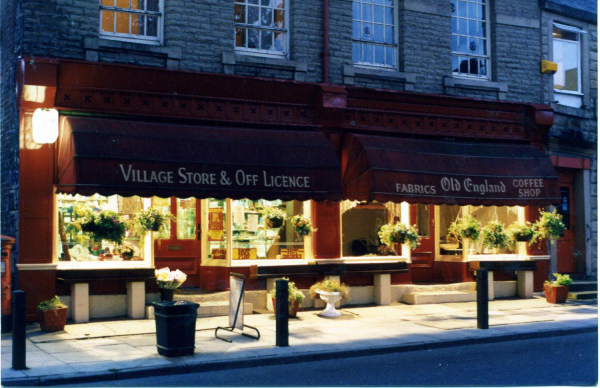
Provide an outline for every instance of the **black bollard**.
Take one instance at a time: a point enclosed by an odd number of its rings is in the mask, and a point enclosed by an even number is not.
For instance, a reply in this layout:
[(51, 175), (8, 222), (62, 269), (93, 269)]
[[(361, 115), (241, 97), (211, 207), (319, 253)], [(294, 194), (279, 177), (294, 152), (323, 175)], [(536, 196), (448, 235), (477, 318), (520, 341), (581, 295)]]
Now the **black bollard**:
[(12, 292), (12, 369), (17, 370), (22, 370), (27, 369), (26, 364), (26, 294), (24, 291), (18, 290)]
[(488, 297), (488, 270), (477, 270), (477, 283), (476, 287), (477, 291), (477, 329), (489, 329)]
[(288, 325), (289, 315), (288, 309), (289, 309), (288, 280), (282, 279), (276, 281), (276, 346), (281, 347), (285, 347), (289, 346), (289, 329)]

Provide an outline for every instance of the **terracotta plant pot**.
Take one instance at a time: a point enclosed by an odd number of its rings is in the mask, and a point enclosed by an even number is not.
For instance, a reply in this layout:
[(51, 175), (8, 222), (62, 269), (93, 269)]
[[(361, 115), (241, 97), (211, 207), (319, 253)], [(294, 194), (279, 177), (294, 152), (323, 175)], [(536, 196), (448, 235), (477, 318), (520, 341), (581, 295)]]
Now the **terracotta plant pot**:
[(544, 291), (546, 298), (547, 302), (555, 304), (560, 303), (565, 303), (568, 296), (569, 288), (570, 287), (566, 286), (544, 285)]
[[(294, 300), (294, 301), (289, 303), (288, 314), (289, 317), (296, 317), (300, 307), (300, 304), (298, 300)], [(274, 314), (276, 314), (276, 298), (272, 297), (273, 306)]]
[(52, 332), (63, 331), (66, 323), (67, 311), (67, 307), (64, 308), (48, 310), (37, 310), (37, 315), (42, 331), (48, 333)]

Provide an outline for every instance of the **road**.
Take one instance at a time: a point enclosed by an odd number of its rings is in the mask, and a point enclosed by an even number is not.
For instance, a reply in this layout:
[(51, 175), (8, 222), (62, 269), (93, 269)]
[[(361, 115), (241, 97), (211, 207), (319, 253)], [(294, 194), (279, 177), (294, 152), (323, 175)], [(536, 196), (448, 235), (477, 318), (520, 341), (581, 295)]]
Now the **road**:
[(523, 386), (596, 385), (598, 381), (598, 333), (581, 334), (538, 339), (463, 346), (433, 350), (416, 351), (373, 356), (346, 358), (333, 360), (218, 371), (81, 384), (72, 386), (179, 386), (317, 386), (478, 386)]

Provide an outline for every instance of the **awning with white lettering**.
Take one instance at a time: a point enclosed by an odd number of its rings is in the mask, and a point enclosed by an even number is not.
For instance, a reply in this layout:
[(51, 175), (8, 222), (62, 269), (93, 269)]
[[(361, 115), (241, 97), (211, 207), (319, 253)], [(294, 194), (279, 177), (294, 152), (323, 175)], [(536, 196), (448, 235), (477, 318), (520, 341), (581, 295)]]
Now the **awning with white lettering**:
[(174, 125), (154, 122), (126, 121), (84, 117), (62, 116), (57, 163), (57, 192), (90, 196), (96, 193), (103, 195), (179, 197), (287, 200), (324, 200), (339, 201), (341, 197), (341, 168), (334, 148), (323, 133), (309, 132), (241, 129)]
[(343, 163), (344, 199), (364, 201), (423, 203), (427, 204), (521, 206), (541, 206), (560, 203), (560, 192), (557, 174), (548, 156), (535, 146), (515, 144), (495, 144), (489, 143), (410, 139), (359, 135), (353, 135), (346, 143), (343, 153)]

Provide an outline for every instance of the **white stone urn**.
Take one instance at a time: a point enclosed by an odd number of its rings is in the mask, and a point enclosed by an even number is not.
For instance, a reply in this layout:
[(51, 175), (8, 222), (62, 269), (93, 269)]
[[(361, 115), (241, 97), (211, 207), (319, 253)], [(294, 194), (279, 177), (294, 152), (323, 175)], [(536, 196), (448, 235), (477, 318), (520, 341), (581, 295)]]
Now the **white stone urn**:
[(318, 290), (315, 292), (317, 292), (322, 300), (327, 304), (325, 308), (322, 312), (317, 315), (327, 317), (336, 317), (341, 316), (341, 313), (336, 310), (334, 304), (339, 301), (343, 298), (339, 292), (329, 292)]

